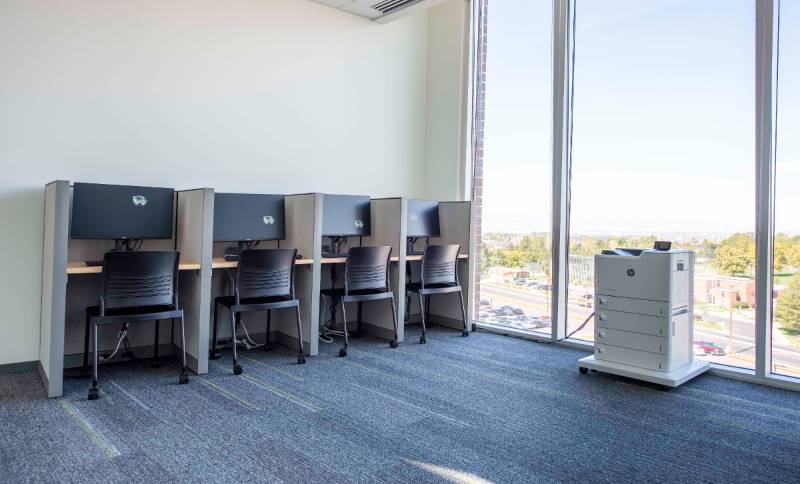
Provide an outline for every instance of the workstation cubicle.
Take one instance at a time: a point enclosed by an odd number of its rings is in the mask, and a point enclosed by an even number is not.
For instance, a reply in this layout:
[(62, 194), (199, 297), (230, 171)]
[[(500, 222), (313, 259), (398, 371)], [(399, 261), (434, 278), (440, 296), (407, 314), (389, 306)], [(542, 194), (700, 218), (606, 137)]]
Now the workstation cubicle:
[[(68, 375), (86, 376), (84, 349), (88, 341), (86, 307), (99, 304), (103, 256), (108, 250), (130, 248), (131, 239), (138, 239), (137, 248), (143, 250), (180, 250), (178, 298), (185, 311), (185, 327), (187, 362), (192, 370), (199, 373), (206, 372), (207, 314), (201, 309), (209, 289), (210, 267), (210, 253), (204, 254), (204, 219), (208, 216), (209, 189), (181, 191), (136, 187), (84, 184), (86, 191), (93, 190), (92, 197), (102, 197), (105, 210), (97, 211), (85, 204), (93, 201), (87, 196), (75, 213), (80, 219), (72, 220), (74, 186), (63, 180), (50, 183), (45, 188), (45, 203), (42, 308), (40, 326), (40, 371), (50, 397), (60, 396), (63, 391), (64, 369), (68, 370)], [(157, 351), (160, 356), (170, 356), (180, 344), (179, 328), (172, 324), (149, 323), (132, 325), (122, 341), (116, 328), (100, 332), (98, 347), (101, 352), (112, 352), (121, 346), (123, 360), (130, 356), (149, 358)], [(113, 213), (115, 199), (120, 198), (139, 208), (168, 203), (169, 213), (161, 225), (168, 225), (168, 229), (151, 237), (124, 234), (126, 218), (121, 213), (117, 220), (102, 219), (102, 213)], [(129, 196), (125, 191), (132, 189), (135, 193)]]

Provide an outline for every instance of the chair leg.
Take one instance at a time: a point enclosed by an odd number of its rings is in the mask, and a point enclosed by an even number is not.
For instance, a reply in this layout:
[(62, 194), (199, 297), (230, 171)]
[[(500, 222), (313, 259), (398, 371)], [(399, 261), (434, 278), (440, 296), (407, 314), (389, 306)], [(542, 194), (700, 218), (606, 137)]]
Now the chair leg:
[(395, 303), (393, 295), (390, 298), (392, 320), (394, 327), (394, 339), (390, 343), (390, 348), (397, 348), (399, 336), (398, 335), (398, 321), (396, 315)]
[(298, 356), (297, 358), (298, 364), (305, 364), (305, 357), (303, 345), (302, 328), (299, 306), (295, 306), (295, 313), (297, 326), (298, 342)]
[(343, 299), (342, 300), (343, 325), (344, 347), (340, 349), (339, 354), (340, 357), (344, 357), (347, 356), (347, 349), (349, 341), (348, 339), (347, 324), (346, 305)]
[(214, 301), (214, 317), (213, 321), (212, 342), (212, 347), (209, 354), (209, 359), (214, 360), (219, 358), (221, 354), (217, 351), (218, 341), (217, 335), (218, 333), (218, 313), (219, 305)]
[(188, 383), (188, 376), (186, 366), (186, 360), (185, 337), (185, 331), (184, 318), (182, 314), (179, 319), (181, 342), (181, 371), (179, 379), (179, 384), (184, 384)]
[(459, 289), (458, 293), (460, 302), (460, 307), (462, 315), (463, 327), (462, 332), (462, 336), (466, 337), (469, 336), (468, 326), (465, 308), (464, 303), (463, 293)]
[(238, 360), (236, 338), (236, 333), (237, 323), (239, 320), (239, 315), (231, 309), (231, 329), (232, 349), (232, 353), (233, 371), (236, 376), (242, 373), (242, 367), (238, 364)]
[(162, 366), (159, 360), (159, 342), (160, 324), (160, 320), (155, 320), (155, 330), (154, 343), (153, 348), (154, 358), (151, 364), (151, 368), (158, 368)]
[(88, 310), (86, 312), (85, 327), (84, 344), (83, 365), (81, 371), (81, 377), (88, 377), (90, 373), (89, 368), (89, 364), (88, 359), (90, 339), (91, 329), (91, 317)]
[(269, 351), (273, 349), (270, 343), (271, 322), (271, 318), (272, 310), (267, 310), (267, 317), (266, 334), (264, 347), (264, 351)]
[(92, 372), (92, 377), (91, 386), (89, 390), (88, 397), (89, 400), (94, 400), (98, 399), (98, 374), (99, 352), (98, 336), (99, 328), (95, 321), (92, 325), (94, 333), (94, 350)]
[(357, 304), (357, 325), (356, 330), (352, 336), (356, 338), (361, 338), (361, 331), (363, 308), (363, 302), (359, 301)]
[(426, 320), (428, 324), (431, 324), (431, 295), (429, 294), (425, 296), (426, 316)]
[(426, 320), (425, 305), (423, 301), (423, 295), (420, 293), (418, 293), (419, 299), (421, 319), (422, 329), (422, 334), (419, 341), (421, 345), (426, 343)]

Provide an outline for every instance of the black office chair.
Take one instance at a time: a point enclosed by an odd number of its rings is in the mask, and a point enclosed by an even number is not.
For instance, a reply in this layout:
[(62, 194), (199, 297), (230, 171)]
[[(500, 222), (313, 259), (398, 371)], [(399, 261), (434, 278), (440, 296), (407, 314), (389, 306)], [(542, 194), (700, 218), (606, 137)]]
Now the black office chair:
[(299, 303), (295, 296), (294, 276), (295, 272), (296, 249), (272, 249), (254, 250), (250, 249), (241, 251), (238, 266), (234, 280), (234, 295), (217, 297), (214, 306), (213, 341), (212, 358), (217, 358), (217, 321), (218, 305), (223, 305), (231, 311), (231, 331), (233, 342), (233, 371), (236, 376), (242, 373), (242, 368), (238, 361), (236, 339), (236, 329), (242, 313), (267, 310), (267, 332), (265, 350), (268, 350), (271, 314), (271, 309), (294, 308), (296, 317), (298, 340), (298, 364), (305, 364)]
[(101, 325), (123, 323), (123, 328), (119, 338), (124, 336), (129, 323), (176, 318), (180, 320), (181, 345), (181, 370), (179, 384), (189, 383), (186, 368), (184, 324), (184, 314), (178, 303), (178, 275), (179, 253), (175, 251), (144, 251), (140, 252), (106, 252), (103, 261), (103, 281), (99, 305), (86, 308), (94, 330), (94, 353), (91, 385), (88, 397), (90, 401), (98, 398), (99, 330)]
[[(420, 274), (420, 282), (411, 282), (406, 285), (407, 291), (417, 293), (419, 298), (422, 326), (421, 344), (426, 344), (426, 321), (430, 316), (430, 297), (434, 294), (457, 292), (459, 297), (463, 323), (462, 337), (469, 335), (462, 291), (458, 278), (458, 257), (460, 246), (456, 244), (448, 245), (431, 245), (427, 246), (423, 256)], [(422, 302), (425, 295), (425, 303)]]
[(339, 352), (339, 357), (346, 357), (349, 342), (347, 324), (346, 302), (358, 302), (358, 323), (357, 331), (360, 332), (362, 308), (362, 303), (366, 301), (389, 299), (391, 304), (392, 318), (394, 326), (394, 338), (390, 343), (390, 347), (394, 348), (398, 346), (398, 332), (394, 296), (390, 286), (389, 275), (389, 267), (391, 246), (377, 246), (373, 247), (354, 247), (349, 249), (345, 266), (344, 288), (323, 289), (321, 293), (335, 300), (341, 301), (343, 314), (343, 330), (344, 346)]

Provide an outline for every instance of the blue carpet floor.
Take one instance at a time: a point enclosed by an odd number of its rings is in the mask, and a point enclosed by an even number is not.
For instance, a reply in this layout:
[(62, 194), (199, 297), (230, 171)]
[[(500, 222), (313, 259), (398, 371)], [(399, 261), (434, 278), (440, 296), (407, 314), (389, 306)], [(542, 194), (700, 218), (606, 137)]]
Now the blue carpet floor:
[(0, 482), (84, 481), (162, 482), (173, 481), (346, 482), (629, 482), (800, 482), (800, 394), (705, 375), (669, 393), (629, 380), (593, 373), (580, 376), (575, 361), (586, 353), (485, 333), (475, 333), (463, 339), (457, 331), (433, 329), (426, 345), (417, 345), (418, 329), (408, 327), (406, 343), (392, 351), (385, 342), (364, 338), (354, 341), (348, 358), (337, 358), (338, 345), (322, 345), (322, 354), (300, 367), (289, 349), (243, 351), (244, 375), (232, 376), (229, 357), (212, 362), (209, 375), (193, 376), (188, 385), (178, 386), (176, 364), (153, 370), (146, 361), (102, 366), (100, 401), (86, 401), (88, 380), (65, 379), (65, 397), (46, 401), (35, 373), (0, 375)]

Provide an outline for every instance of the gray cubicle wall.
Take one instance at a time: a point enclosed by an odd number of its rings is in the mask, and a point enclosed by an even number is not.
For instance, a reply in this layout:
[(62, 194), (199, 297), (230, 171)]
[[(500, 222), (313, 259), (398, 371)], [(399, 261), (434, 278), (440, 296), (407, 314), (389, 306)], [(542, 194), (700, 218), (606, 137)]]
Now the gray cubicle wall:
[[(407, 202), (404, 198), (384, 198), (370, 200), (371, 236), (363, 238), (363, 245), (368, 246), (388, 245), (392, 247), (391, 256), (397, 259), (390, 263), (390, 282), (394, 295), (398, 321), (402, 323), (405, 305), (405, 261), (406, 239), (401, 235), (405, 233)], [(388, 340), (394, 339), (394, 325), (389, 305), (387, 301), (363, 302), (363, 332)], [(398, 325), (398, 342), (403, 341), (403, 324)], [(351, 311), (348, 315), (356, 315), (357, 311)]]
[[(440, 236), (430, 238), (429, 244), (460, 244), (460, 256), (468, 256), (459, 260), (458, 269), (459, 280), (461, 285), (468, 322), (468, 328), (473, 329), (470, 319), (472, 303), (472, 288), (471, 254), (473, 230), (471, 220), (471, 203), (467, 201), (457, 201), (453, 202), (439, 202)], [(462, 316), (457, 293), (431, 296), (431, 306), (430, 310), (431, 318), (435, 323), (457, 329), (462, 329)], [(408, 310), (412, 313), (411, 322), (418, 322), (420, 318), (418, 301), (414, 297)], [(418, 278), (419, 263), (412, 263), (414, 276)]]
[(62, 396), (63, 388), (64, 320), (66, 297), (67, 273), (67, 252), (69, 208), (69, 182), (61, 180), (48, 183), (45, 188), (42, 293), (40, 328), (39, 370), (49, 398)]
[[(184, 310), (187, 362), (188, 366), (198, 374), (208, 373), (209, 310), (211, 297), (213, 214), (214, 192), (210, 187), (177, 192), (177, 211), (175, 248), (180, 252), (182, 260), (200, 262), (200, 270), (180, 271), (179, 282), (179, 303)], [(174, 334), (168, 340), (180, 345), (180, 336), (176, 325)]]
[[(315, 193), (287, 195), (285, 199), (286, 227), (285, 239), (278, 241), (264, 241), (259, 244), (259, 248), (296, 248), (303, 259), (310, 259), (312, 263), (300, 263), (296, 264), (295, 283), (296, 296), (299, 300), (303, 333), (302, 337), (305, 352), (313, 357), (318, 354), (319, 293), (321, 240), (321, 219), (322, 195)], [(294, 313), (291, 309), (272, 310), (270, 341), (281, 343), (291, 349), (297, 348), (297, 334)], [(213, 325), (213, 300), (215, 296), (232, 293), (232, 285), (233, 269), (218, 268), (214, 270), (211, 285), (209, 314)], [(243, 315), (242, 319), (252, 339), (260, 343), (265, 340), (266, 320), (266, 312), (258, 312)], [(230, 324), (230, 314), (223, 306), (218, 311), (218, 338), (228, 343), (231, 335)], [(226, 248), (237, 245), (236, 243), (213, 243), (213, 258), (218, 261), (223, 257)], [(212, 344), (209, 338), (209, 349)], [(241, 364), (246, 367), (246, 361)]]

